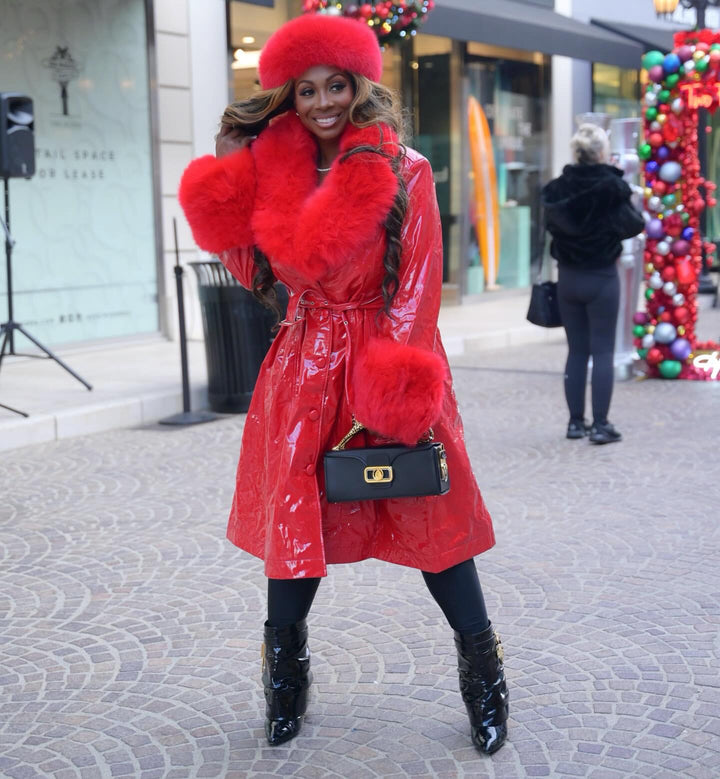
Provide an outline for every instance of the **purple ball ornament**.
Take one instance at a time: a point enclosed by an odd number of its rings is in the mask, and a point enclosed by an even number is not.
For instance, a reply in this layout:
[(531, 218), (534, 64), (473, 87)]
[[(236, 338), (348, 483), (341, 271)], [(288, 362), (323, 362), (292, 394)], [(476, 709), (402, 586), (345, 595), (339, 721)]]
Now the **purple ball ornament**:
[(648, 76), (650, 80), (657, 83), (662, 82), (665, 76), (665, 73), (662, 65), (657, 65), (652, 67), (648, 71)]
[(683, 45), (678, 49), (676, 53), (681, 63), (693, 58), (693, 47), (687, 45)]
[(687, 255), (689, 251), (690, 246), (687, 240), (677, 240), (672, 243), (671, 249), (673, 254), (677, 257), (681, 257)]
[(670, 352), (677, 360), (684, 361), (688, 358), (692, 350), (690, 342), (686, 339), (678, 336), (670, 345)]
[(682, 232), (682, 238), (687, 241), (691, 240), (695, 232), (694, 228), (690, 227), (685, 227)]
[(633, 316), (633, 323), (636, 325), (645, 325), (649, 321), (649, 317), (646, 312), (638, 311)]
[(649, 238), (656, 240), (658, 240), (664, 237), (664, 232), (662, 223), (660, 219), (653, 218), (647, 223), (646, 228), (646, 233)]
[(656, 156), (658, 160), (663, 161), (667, 160), (670, 155), (670, 150), (665, 146), (660, 146), (656, 152)]

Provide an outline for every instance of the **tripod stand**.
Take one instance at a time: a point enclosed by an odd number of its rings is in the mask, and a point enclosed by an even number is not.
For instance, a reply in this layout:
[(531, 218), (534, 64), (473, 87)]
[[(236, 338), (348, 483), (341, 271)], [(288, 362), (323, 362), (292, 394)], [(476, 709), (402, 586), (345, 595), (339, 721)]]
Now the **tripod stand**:
[[(5, 356), (22, 356), (52, 359), (85, 386), (88, 390), (92, 390), (92, 386), (77, 374), (67, 365), (33, 336), (20, 324), (14, 321), (13, 312), (12, 265), (11, 267), (12, 249), (15, 243), (10, 232), (9, 179), (4, 176), (4, 193), (5, 219), (0, 219), (5, 235), (7, 288), (8, 302), (8, 321), (0, 325), (0, 335), (2, 335), (2, 344), (0, 348), (0, 370)], [(29, 340), (44, 353), (45, 357), (35, 354), (24, 354), (20, 355), (15, 351), (14, 336), (15, 331), (19, 332)], [(27, 413), (0, 403), (0, 407), (25, 417), (29, 417)]]

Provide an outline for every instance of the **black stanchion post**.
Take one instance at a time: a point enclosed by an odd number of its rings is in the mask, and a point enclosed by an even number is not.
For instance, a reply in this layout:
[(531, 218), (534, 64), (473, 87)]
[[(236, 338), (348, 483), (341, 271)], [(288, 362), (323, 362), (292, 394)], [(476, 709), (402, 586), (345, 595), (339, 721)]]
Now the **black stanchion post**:
[(174, 269), (176, 284), (176, 290), (178, 309), (179, 335), (181, 364), (183, 404), (183, 412), (161, 419), (159, 424), (174, 425), (191, 425), (211, 421), (218, 418), (218, 415), (212, 412), (204, 411), (191, 412), (190, 391), (184, 304), (183, 279), (183, 269), (180, 263), (177, 233), (177, 222), (173, 217), (173, 225), (176, 261)]

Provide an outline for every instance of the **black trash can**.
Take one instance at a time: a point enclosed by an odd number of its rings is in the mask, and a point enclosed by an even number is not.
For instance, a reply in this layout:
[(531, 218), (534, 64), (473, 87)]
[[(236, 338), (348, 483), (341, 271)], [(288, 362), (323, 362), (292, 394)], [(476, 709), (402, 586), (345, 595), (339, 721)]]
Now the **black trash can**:
[[(197, 277), (203, 324), (207, 365), (209, 405), (212, 410), (221, 413), (242, 413), (248, 410), (260, 366), (275, 335), (273, 328), (276, 323), (276, 314), (256, 300), (252, 294), (241, 285), (219, 261), (190, 262)], [(287, 291), (279, 283), (275, 288), (284, 311), (287, 306)]]

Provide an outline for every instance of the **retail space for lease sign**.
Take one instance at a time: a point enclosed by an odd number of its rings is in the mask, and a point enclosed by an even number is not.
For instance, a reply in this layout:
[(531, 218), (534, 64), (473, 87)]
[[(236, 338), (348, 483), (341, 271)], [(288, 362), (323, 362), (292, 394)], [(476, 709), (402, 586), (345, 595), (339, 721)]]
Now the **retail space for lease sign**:
[[(141, 0), (0, 0), (0, 92), (23, 92), (34, 100), (36, 173), (32, 179), (10, 179), (11, 230), (16, 243), (13, 253), (14, 318), (47, 345), (152, 332), (158, 329), (157, 280), (145, 6)], [(7, 280), (0, 269), (0, 321), (6, 320)], [(18, 351), (30, 345), (17, 343)]]

